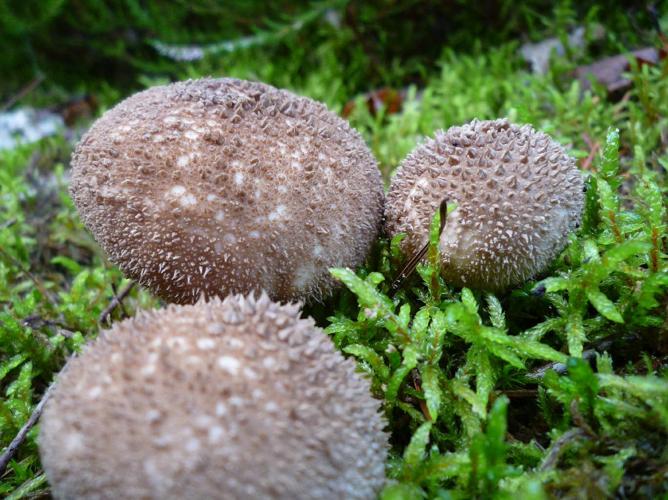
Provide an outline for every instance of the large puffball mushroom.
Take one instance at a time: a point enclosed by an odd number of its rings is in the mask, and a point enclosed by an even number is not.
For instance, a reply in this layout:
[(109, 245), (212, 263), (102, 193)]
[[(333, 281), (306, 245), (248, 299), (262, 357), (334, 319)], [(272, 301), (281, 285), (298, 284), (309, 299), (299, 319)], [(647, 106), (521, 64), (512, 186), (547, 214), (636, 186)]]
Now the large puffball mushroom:
[(444, 279), (455, 285), (497, 291), (520, 283), (542, 271), (566, 245), (568, 234), (578, 227), (584, 203), (583, 180), (573, 160), (557, 142), (528, 125), (519, 126), (501, 119), (490, 121), (477, 121), (439, 133), (416, 148), (401, 164), (392, 181), (386, 203), (386, 223), (389, 234), (406, 233), (403, 250), (413, 254), (428, 241), (430, 223), (442, 200), (456, 203), (456, 209), (449, 215), (439, 242)]
[(343, 120), (315, 101), (259, 83), (224, 78), (189, 81), (151, 88), (124, 100), (97, 120), (78, 145), (72, 159), (71, 194), (84, 222), (112, 260), (127, 275), (169, 302), (192, 303), (201, 298), (264, 290), (276, 301), (320, 299), (336, 284), (327, 271), (329, 267), (356, 266), (363, 262), (380, 227), (384, 200), (382, 181), (375, 159), (359, 134)]
[(184, 498), (373, 499), (384, 483), (384, 465), (388, 446), (378, 402), (369, 395), (370, 382), (355, 372), (355, 362), (343, 358), (326, 335), (309, 320), (300, 319), (297, 305), (277, 305), (265, 295), (256, 300), (239, 295), (185, 306), (172, 305), (161, 311), (140, 313), (137, 317), (118, 323), (91, 344), (63, 372), (42, 416), (39, 444), (43, 466), (56, 498)]

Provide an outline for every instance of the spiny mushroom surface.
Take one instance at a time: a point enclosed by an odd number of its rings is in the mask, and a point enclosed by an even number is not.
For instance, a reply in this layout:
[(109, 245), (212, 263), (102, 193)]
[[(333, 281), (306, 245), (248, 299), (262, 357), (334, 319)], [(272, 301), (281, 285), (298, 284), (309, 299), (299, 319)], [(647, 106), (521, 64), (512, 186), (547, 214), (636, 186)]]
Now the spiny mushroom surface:
[(455, 285), (498, 291), (522, 282), (543, 270), (566, 245), (568, 234), (578, 227), (584, 203), (583, 180), (573, 160), (557, 142), (528, 125), (517, 126), (504, 119), (490, 121), (476, 121), (440, 132), (415, 149), (401, 164), (393, 180), (387, 197), (386, 222), (389, 234), (405, 233), (404, 250), (410, 254), (415, 252), (427, 242), (431, 220), (444, 198), (458, 206), (449, 216), (439, 242), (444, 279)]
[(327, 271), (332, 266), (357, 266), (364, 260), (380, 226), (384, 198), (381, 177), (375, 159), (359, 134), (343, 120), (315, 101), (259, 83), (224, 78), (195, 80), (155, 87), (131, 96), (104, 114), (85, 135), (73, 154), (70, 192), (84, 222), (112, 260), (126, 274), (170, 302), (194, 303), (202, 294), (209, 297), (264, 289), (275, 300), (320, 299), (336, 284)]
[(56, 498), (189, 498), (258, 498), (301, 499), (374, 498), (383, 483), (387, 443), (378, 402), (369, 395), (369, 382), (356, 372), (354, 362), (343, 358), (326, 335), (309, 320), (299, 319), (298, 306), (273, 304), (265, 294), (256, 300), (239, 295), (186, 306), (172, 305), (161, 311), (142, 313), (107, 330), (62, 372), (42, 417), (39, 444), (43, 466)]

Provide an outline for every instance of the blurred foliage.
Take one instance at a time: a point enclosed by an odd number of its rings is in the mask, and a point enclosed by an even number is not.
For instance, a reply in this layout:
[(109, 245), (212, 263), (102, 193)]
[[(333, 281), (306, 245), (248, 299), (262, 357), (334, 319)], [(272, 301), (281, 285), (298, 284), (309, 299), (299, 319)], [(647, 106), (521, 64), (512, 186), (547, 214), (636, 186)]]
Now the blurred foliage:
[[(600, 52), (651, 44), (652, 17), (643, 2), (613, 0), (573, 2), (490, 0), (475, 3), (464, 0), (382, 0), (364, 1), (346, 0), (225, 2), (220, 0), (171, 1), (157, 0), (0, 0), (0, 40), (5, 51), (0, 61), (0, 99), (8, 97), (36, 77), (43, 76), (71, 91), (99, 93), (107, 85), (126, 93), (141, 87), (143, 78), (179, 79), (189, 73), (254, 77), (278, 86), (303, 87), (311, 77), (311, 67), (335, 73), (340, 89), (328, 89), (349, 96), (377, 86), (424, 82), (445, 46), (460, 53), (470, 52), (476, 44), (491, 48), (512, 39), (522, 40), (541, 39), (547, 34), (564, 38), (568, 31), (584, 21), (591, 25), (601, 22), (611, 33), (588, 54), (594, 57)], [(156, 43), (219, 48), (208, 52), (202, 61), (176, 63), (156, 50)], [(656, 6), (665, 12), (665, 1)]]
[[(79, 92), (92, 92), (106, 109), (134, 89), (178, 79), (220, 75), (259, 79), (322, 100), (338, 112), (354, 98), (348, 118), (372, 147), (387, 180), (408, 151), (436, 130), (471, 120), (505, 116), (517, 123), (531, 123), (564, 144), (581, 165), (588, 182), (583, 224), (551, 268), (533, 280), (500, 296), (451, 287), (440, 278), (435, 230), (427, 260), (393, 297), (389, 287), (407, 257), (399, 252), (399, 239), (381, 240), (365, 268), (331, 270), (346, 288), (328, 303), (308, 308), (344, 354), (354, 357), (371, 380), (373, 394), (382, 400), (392, 444), (383, 499), (444, 498), (658, 497), (668, 492), (668, 195), (668, 64), (631, 66), (631, 88), (620, 101), (610, 100), (601, 85), (584, 92), (572, 73), (577, 66), (639, 46), (660, 44), (650, 10), (631, 2), (479, 2), (409, 2), (225, 3), (212, 0), (161, 2), (133, 0), (89, 1), (62, 0), (30, 1), (0, 0), (0, 30), (6, 50), (0, 62), (0, 96), (10, 97), (37, 75), (45, 80), (21, 101), (51, 107)], [(69, 156), (77, 130), (0, 154), (0, 447), (8, 445), (66, 359), (102, 328), (98, 317), (126, 281), (83, 228), (66, 190)], [(585, 46), (556, 59), (546, 75), (532, 75), (517, 53), (521, 42), (553, 36), (563, 39), (578, 24), (591, 34), (599, 24), (606, 30), (603, 39), (585, 36)], [(40, 467), (34, 428), (0, 479), (0, 495), (15, 498), (47, 494), (48, 487)], [(371, 110), (362, 94), (384, 85), (402, 92), (401, 111)], [(134, 290), (112, 314), (113, 321), (160, 303), (143, 290)], [(175, 61), (157, 52), (159, 45), (196, 47), (206, 53), (201, 60)], [(658, 2), (654, 11), (668, 13), (666, 2)], [(657, 21), (667, 29), (665, 15)]]

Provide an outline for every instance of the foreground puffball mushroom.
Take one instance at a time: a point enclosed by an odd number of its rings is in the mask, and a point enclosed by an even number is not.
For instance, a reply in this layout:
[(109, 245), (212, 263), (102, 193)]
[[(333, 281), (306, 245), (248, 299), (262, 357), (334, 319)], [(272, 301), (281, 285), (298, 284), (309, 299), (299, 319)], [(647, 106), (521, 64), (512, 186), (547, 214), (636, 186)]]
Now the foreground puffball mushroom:
[(360, 135), (343, 120), (317, 102), (259, 83), (224, 78), (189, 81), (150, 88), (121, 102), (95, 122), (76, 149), (72, 161), (71, 194), (83, 220), (113, 262), (129, 276), (170, 302), (193, 303), (203, 294), (208, 297), (265, 289), (274, 300), (315, 299), (326, 296), (335, 282), (326, 269), (343, 266), (354, 267), (362, 263), (377, 234), (382, 218), (383, 187), (376, 161)]
[(265, 295), (258, 299), (235, 296), (187, 306), (172, 306), (160, 311), (142, 313), (105, 331), (63, 372), (42, 417), (39, 445), (43, 465), (56, 498), (274, 498), (287, 499), (374, 498), (383, 482), (387, 443), (378, 402), (369, 395), (369, 382), (356, 373), (354, 361), (344, 359), (326, 335), (309, 320), (300, 319), (297, 305), (277, 305)]
[(528, 125), (517, 126), (504, 119), (490, 121), (476, 121), (441, 132), (418, 147), (402, 162), (393, 180), (387, 197), (386, 222), (389, 234), (406, 233), (404, 251), (414, 253), (428, 241), (430, 223), (442, 200), (456, 203), (457, 207), (449, 216), (439, 243), (444, 279), (455, 285), (498, 291), (520, 283), (542, 271), (566, 245), (568, 234), (578, 227), (584, 203), (583, 180), (573, 160), (556, 141)]

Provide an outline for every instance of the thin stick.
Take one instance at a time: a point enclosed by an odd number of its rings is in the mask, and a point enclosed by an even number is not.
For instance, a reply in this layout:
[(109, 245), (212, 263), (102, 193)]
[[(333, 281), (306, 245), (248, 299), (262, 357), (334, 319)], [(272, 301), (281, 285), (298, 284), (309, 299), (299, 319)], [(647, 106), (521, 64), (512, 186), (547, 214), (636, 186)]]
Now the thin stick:
[[(13, 457), (18, 449), (25, 439), (29, 431), (32, 429), (39, 419), (46, 403), (50, 397), (56, 385), (55, 379), (49, 386), (27, 421), (21, 428), (15, 437), (0, 457), (0, 476), (3, 474), (9, 462)], [(69, 363), (69, 359), (65, 364), (61, 372), (66, 368)]]
[[(415, 270), (420, 262), (425, 256), (428, 251), (430, 243), (428, 240), (427, 242), (406, 264), (392, 283), (390, 287), (390, 293), (394, 293), (399, 290), (402, 284)], [(447, 215), (447, 199), (443, 199), (439, 207), (440, 218), (439, 237), (442, 233), (446, 223)]]
[(24, 97), (35, 89), (39, 85), (44, 81), (44, 75), (40, 74), (30, 82), (21, 90), (14, 96), (9, 99), (0, 109), (0, 111), (6, 111)]
[(118, 295), (115, 295), (107, 307), (102, 312), (99, 317), (99, 323), (104, 323), (108, 319), (115, 308), (120, 305), (122, 306), (122, 302), (124, 299), (130, 292), (133, 288), (135, 283), (131, 282), (124, 287)]
[(6, 221), (1, 225), (0, 226), (0, 230), (2, 230), (10, 227), (16, 223), (17, 221), (16, 217), (11, 219)]
[(50, 303), (54, 309), (57, 309), (58, 303), (55, 297), (51, 295), (39, 278), (32, 273), (29, 268), (25, 267), (22, 262), (17, 259), (1, 247), (0, 248), (0, 253), (8, 259), (22, 272), (28, 276), (38, 290)]
[(586, 437), (586, 432), (579, 428), (573, 428), (562, 435), (550, 448), (545, 458), (538, 469), (541, 471), (549, 470), (555, 466), (560, 456), (563, 452), (565, 448), (569, 443), (582, 437)]
[(589, 153), (587, 157), (581, 162), (581, 168), (584, 170), (590, 170), (593, 162), (600, 147), (600, 142), (593, 142), (589, 136), (584, 132), (583, 138), (589, 149)]

